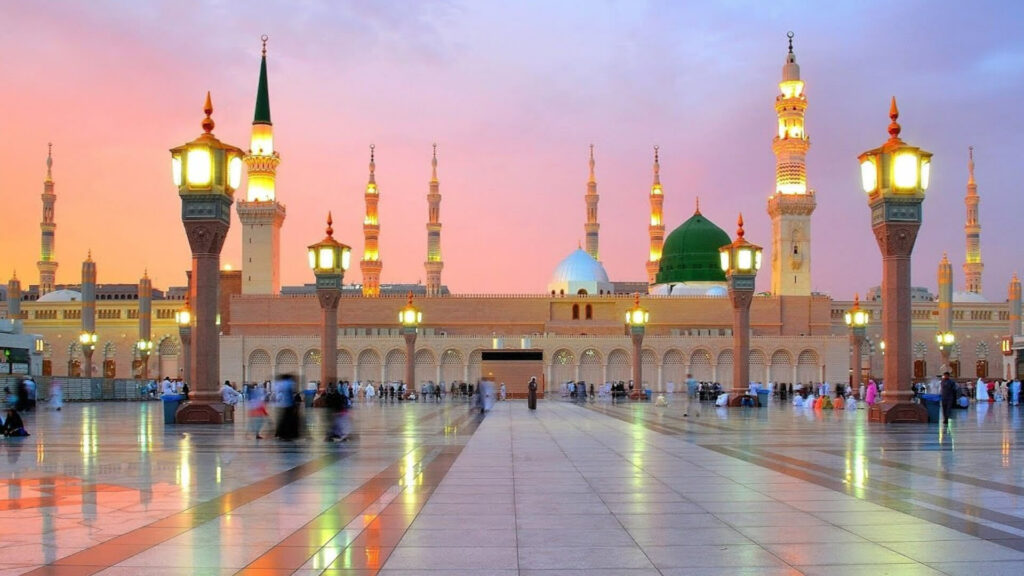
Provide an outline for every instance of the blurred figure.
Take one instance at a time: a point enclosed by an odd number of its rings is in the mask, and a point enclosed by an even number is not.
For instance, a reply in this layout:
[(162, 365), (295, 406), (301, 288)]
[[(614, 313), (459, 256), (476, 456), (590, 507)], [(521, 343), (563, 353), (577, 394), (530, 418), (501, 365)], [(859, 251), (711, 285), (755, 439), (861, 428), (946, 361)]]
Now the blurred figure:
[(52, 381), (50, 393), (50, 407), (57, 411), (61, 411), (63, 403), (63, 396), (61, 380), (55, 378)]
[(257, 440), (263, 438), (262, 433), (268, 414), (266, 407), (265, 393), (261, 387), (254, 387), (250, 392), (250, 399), (248, 403), (248, 417), (247, 428), (249, 433), (252, 433)]
[(280, 439), (288, 441), (293, 440), (299, 437), (300, 423), (299, 415), (295, 397), (297, 393), (296, 382), (294, 376), (290, 374), (285, 374), (280, 376), (274, 384), (275, 401), (278, 413), (277, 424), (275, 436)]
[(8, 437), (25, 437), (31, 435), (24, 429), (24, 424), (17, 410), (9, 408), (2, 427), (3, 436)]

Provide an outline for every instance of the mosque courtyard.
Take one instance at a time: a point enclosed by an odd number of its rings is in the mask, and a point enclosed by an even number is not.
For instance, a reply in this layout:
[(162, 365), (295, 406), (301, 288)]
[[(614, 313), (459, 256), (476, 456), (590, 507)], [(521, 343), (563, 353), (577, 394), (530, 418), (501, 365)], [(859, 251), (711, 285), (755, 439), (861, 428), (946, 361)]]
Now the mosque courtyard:
[(61, 413), (44, 408), (25, 417), (29, 439), (0, 439), (0, 574), (113, 575), (247, 574), (252, 575), (579, 575), (818, 574), (983, 575), (1024, 573), (1024, 454), (1020, 442), (1023, 409), (1002, 404), (974, 406), (958, 414), (951, 426), (868, 424), (865, 411), (816, 412), (775, 403), (764, 409), (704, 407), (700, 418), (683, 416), (685, 401), (677, 397), (667, 408), (641, 403), (577, 405), (546, 399), (531, 413), (523, 401), (504, 402), (482, 418), (462, 403), (362, 405), (353, 410), (354, 436), (344, 443), (323, 443), (323, 421), (311, 419), (308, 439), (288, 442), (247, 438), (244, 409), (233, 427), (165, 426), (160, 402), (67, 404)]

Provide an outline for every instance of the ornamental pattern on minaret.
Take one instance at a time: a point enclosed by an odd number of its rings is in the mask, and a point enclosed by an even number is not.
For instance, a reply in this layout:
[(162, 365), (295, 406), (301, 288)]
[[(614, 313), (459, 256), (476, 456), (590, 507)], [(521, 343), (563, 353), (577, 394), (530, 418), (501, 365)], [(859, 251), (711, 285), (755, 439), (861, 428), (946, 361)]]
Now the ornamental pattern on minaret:
[(944, 252), (938, 268), (937, 278), (938, 284), (938, 329), (942, 332), (947, 332), (952, 331), (952, 308), (953, 290), (952, 267), (947, 254)]
[(427, 245), (427, 258), (425, 264), (425, 268), (427, 280), (426, 291), (427, 296), (438, 296), (441, 292), (441, 274), (443, 267), (443, 262), (441, 250), (440, 236), (442, 227), (439, 216), (441, 197), (439, 190), (439, 183), (437, 175), (437, 144), (433, 143), (432, 169), (432, 175), (429, 183), (428, 202)]
[(363, 285), (362, 290), (363, 296), (374, 297), (379, 296), (380, 290), (380, 275), (383, 265), (379, 255), (379, 220), (378, 213), (379, 191), (375, 178), (375, 146), (371, 143), (370, 148), (369, 174), (365, 194), (365, 206), (366, 212), (363, 225), (364, 237), (364, 253), (360, 265), (363, 278)]
[(1022, 333), (1021, 319), (1022, 321), (1022, 290), (1021, 283), (1015, 272), (1008, 287), (1008, 300), (1010, 308), (1009, 313), (1009, 332), (1010, 336), (1020, 336)]
[(585, 236), (586, 252), (596, 260), (599, 260), (599, 230), (600, 226), (598, 222), (598, 204), (599, 196), (597, 192), (597, 185), (595, 177), (595, 169), (594, 146), (592, 143), (589, 148), (589, 176), (587, 184), (587, 189), (585, 198), (586, 202), (586, 211)]
[(981, 227), (979, 217), (979, 204), (980, 198), (978, 194), (974, 171), (973, 146), (969, 146), (969, 152), (968, 171), (969, 175), (965, 200), (966, 212), (965, 234), (966, 238), (966, 255), (963, 267), (965, 278), (965, 288), (967, 292), (980, 294), (982, 290), (982, 274), (984, 266), (982, 259), (980, 247), (980, 237)]
[(36, 263), (39, 271), (39, 297), (53, 291), (55, 286), (55, 275), (59, 264), (55, 259), (55, 233), (56, 225), (54, 217), (54, 210), (56, 199), (52, 174), (52, 143), (48, 143), (48, 153), (46, 164), (47, 169), (44, 184), (44, 190), (41, 196), (43, 211), (40, 225), (41, 233), (41, 243), (40, 260)]
[(266, 48), (268, 38), (264, 35), (261, 39), (263, 43), (255, 108), (248, 153), (243, 157), (247, 170), (247, 188), (245, 200), (238, 201), (237, 210), (242, 227), (242, 293), (247, 294), (277, 294), (280, 290), (280, 230), (286, 215), (286, 208), (276, 200), (276, 170), (281, 160), (275, 146), (269, 101)]
[(650, 219), (649, 230), (650, 246), (649, 257), (646, 267), (649, 285), (655, 284), (660, 265), (664, 243), (665, 231), (663, 216), (663, 192), (660, 177), (659, 147), (655, 145), (654, 150), (653, 181), (650, 193)]
[(808, 296), (811, 291), (810, 243), (811, 239), (811, 216), (816, 207), (815, 192), (808, 187), (806, 172), (806, 153), (811, 145), (805, 129), (806, 95), (793, 48), (793, 33), (789, 32), (789, 48), (782, 71), (782, 78), (778, 85), (780, 92), (774, 103), (778, 119), (777, 130), (772, 143), (772, 149), (776, 159), (776, 177), (775, 190), (768, 202), (768, 212), (772, 219), (773, 230), (772, 257), (772, 294)]

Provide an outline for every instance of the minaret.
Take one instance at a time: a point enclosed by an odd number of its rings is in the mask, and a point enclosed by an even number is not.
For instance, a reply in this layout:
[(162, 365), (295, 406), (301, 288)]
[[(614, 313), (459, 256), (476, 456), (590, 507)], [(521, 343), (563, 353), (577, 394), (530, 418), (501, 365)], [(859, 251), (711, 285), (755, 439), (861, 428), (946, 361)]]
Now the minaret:
[(152, 309), (152, 284), (151, 280), (148, 276), (148, 271), (144, 271), (143, 277), (139, 280), (138, 289), (138, 339), (141, 341), (150, 341), (152, 333), (151, 325)]
[[(96, 265), (91, 256), (91, 250), (89, 250), (86, 260), (82, 263), (81, 276), (81, 329), (83, 333), (96, 334), (96, 282), (97, 274)], [(90, 379), (93, 373), (92, 362), (92, 357), (94, 350), (94, 345), (83, 345), (83, 354), (85, 358), (83, 369), (83, 376)]]
[(782, 72), (782, 80), (779, 84), (781, 94), (776, 97), (775, 107), (778, 117), (778, 131), (773, 140), (772, 148), (776, 158), (776, 189), (768, 202), (767, 210), (772, 220), (772, 268), (771, 287), (773, 295), (809, 295), (811, 291), (811, 216), (816, 206), (815, 192), (807, 187), (805, 158), (810, 143), (805, 131), (804, 120), (807, 102), (792, 44), (793, 33), (789, 32), (789, 50)]
[(952, 267), (950, 262), (946, 253), (944, 253), (938, 268), (938, 321), (937, 328), (939, 332), (952, 332), (952, 300), (953, 290)]
[(441, 225), (439, 218), (439, 213), (441, 198), (439, 190), (439, 182), (437, 176), (437, 157), (436, 153), (437, 143), (433, 144), (432, 175), (429, 185), (428, 201), (429, 211), (429, 217), (426, 227), (428, 232), (427, 247), (427, 259), (425, 263), (426, 277), (426, 296), (439, 296), (441, 292), (441, 273), (443, 266), (440, 241)]
[(663, 221), (663, 192), (660, 178), (659, 147), (654, 145), (653, 182), (650, 193), (650, 203), (651, 209), (649, 229), (650, 245), (650, 253), (646, 268), (649, 286), (655, 284), (657, 274), (660, 268), (660, 263), (664, 241), (665, 229)]
[(1022, 335), (1021, 323), (1022, 311), (1022, 289), (1020, 281), (1015, 272), (1009, 285), (1008, 294), (1008, 299), (1010, 308), (1009, 313), (1009, 333), (1010, 337)]
[(7, 296), (7, 318), (16, 321), (21, 318), (21, 312), (20, 308), (21, 298), (21, 284), (15, 271), (8, 283)]
[(379, 257), (378, 239), (379, 235), (379, 225), (378, 212), (379, 192), (375, 179), (375, 164), (374, 145), (370, 144), (370, 151), (369, 175), (365, 195), (366, 214), (364, 220), (364, 254), (360, 265), (363, 279), (362, 296), (373, 297), (379, 296), (380, 290), (380, 275), (383, 264)]
[(965, 279), (965, 288), (967, 292), (980, 294), (982, 290), (982, 274), (984, 266), (981, 255), (980, 246), (980, 233), (981, 229), (978, 208), (980, 197), (978, 196), (974, 173), (973, 145), (969, 149), (969, 160), (968, 164), (969, 176), (965, 200), (966, 208), (966, 221), (965, 225), (966, 243), (966, 256), (963, 268)]
[(43, 217), (40, 225), (41, 229), (41, 255), (37, 265), (39, 272), (39, 297), (54, 290), (55, 284), (55, 274), (59, 264), (54, 260), (55, 236), (54, 206), (56, 198), (52, 176), (52, 143), (48, 143), (48, 154), (46, 162), (47, 170), (43, 193), (41, 197), (43, 205)]
[(585, 226), (586, 242), (586, 252), (597, 261), (599, 258), (599, 239), (598, 204), (599, 196), (597, 193), (597, 184), (595, 178), (594, 144), (590, 144), (589, 167), (589, 176), (587, 184), (586, 201), (586, 222)]
[(266, 44), (268, 38), (264, 34), (260, 71), (250, 147), (243, 159), (247, 169), (247, 189), (246, 200), (237, 202), (237, 210), (242, 226), (242, 294), (277, 294), (280, 290), (280, 230), (286, 215), (285, 206), (276, 201), (275, 180), (280, 158), (274, 147), (267, 77)]

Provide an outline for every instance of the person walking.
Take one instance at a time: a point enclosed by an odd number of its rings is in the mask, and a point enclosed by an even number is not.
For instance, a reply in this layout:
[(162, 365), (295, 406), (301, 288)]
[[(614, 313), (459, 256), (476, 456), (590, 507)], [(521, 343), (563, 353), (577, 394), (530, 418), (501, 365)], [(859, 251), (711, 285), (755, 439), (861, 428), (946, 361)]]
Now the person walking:
[(957, 384), (950, 376), (950, 372), (944, 372), (940, 387), (940, 395), (943, 424), (948, 424), (957, 399), (958, 393)]
[(536, 377), (531, 377), (528, 386), (528, 410), (536, 410), (537, 400), (537, 384)]
[[(699, 397), (695, 403), (694, 399), (697, 395), (698, 382), (696, 380), (692, 375), (688, 373), (686, 381), (687, 391), (687, 401), (683, 416), (688, 417), (692, 409), (696, 417), (700, 417), (700, 404)], [(693, 410), (694, 406), (697, 409)]]
[(1009, 384), (1009, 389), (1010, 401), (1011, 405), (1015, 406), (1019, 405), (1020, 394), (1021, 390), (1021, 384), (1020, 379), (1016, 378)]

